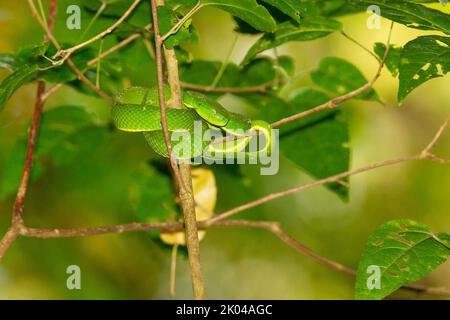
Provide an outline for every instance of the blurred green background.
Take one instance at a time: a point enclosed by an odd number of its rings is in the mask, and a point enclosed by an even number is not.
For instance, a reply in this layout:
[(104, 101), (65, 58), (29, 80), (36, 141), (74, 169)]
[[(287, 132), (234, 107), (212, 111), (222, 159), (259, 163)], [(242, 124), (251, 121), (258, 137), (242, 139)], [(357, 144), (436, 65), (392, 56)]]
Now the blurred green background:
[[(350, 202), (344, 204), (336, 195), (321, 187), (279, 200), (244, 213), (238, 216), (280, 221), (284, 229), (301, 242), (325, 256), (355, 269), (368, 235), (378, 226), (387, 220), (409, 218), (429, 225), (433, 230), (450, 232), (450, 167), (426, 162), (414, 162), (376, 170), (351, 178)], [(147, 233), (130, 233), (82, 238), (41, 240), (20, 238), (9, 250), (0, 265), (0, 299), (90, 299), (97, 298), (128, 299), (168, 299), (170, 250), (153, 241)], [(353, 299), (353, 280), (295, 252), (264, 230), (215, 229), (208, 232), (201, 244), (202, 262), (208, 299)], [(135, 221), (127, 198), (131, 174), (147, 159), (155, 157), (140, 135), (123, 134), (113, 130), (108, 140), (86, 159), (82, 159), (69, 167), (51, 168), (30, 187), (25, 212), (26, 224), (37, 227), (69, 227), (106, 225)], [(350, 123), (351, 133), (352, 167), (356, 168), (371, 162), (416, 153), (430, 140), (438, 127), (450, 113), (450, 77), (430, 81), (413, 92), (401, 108), (396, 105), (397, 81), (385, 70), (375, 87), (386, 102), (385, 106), (368, 102), (352, 102), (342, 107)], [(339, 34), (311, 42), (293, 43), (281, 47), (277, 52), (294, 56), (296, 63), (296, 75), (281, 94), (287, 96), (296, 89), (310, 83), (307, 73), (325, 56), (335, 56), (347, 59), (359, 67), (368, 79), (376, 72), (377, 63), (372, 57)], [(217, 213), (244, 201), (311, 180), (286, 160), (281, 160), (279, 175), (261, 177), (251, 168), (245, 168), (248, 175), (245, 191), (235, 187), (232, 178), (218, 169), (216, 175), (219, 191)], [(199, 42), (187, 46), (195, 58), (223, 61), (234, 40), (234, 23), (230, 16), (218, 10), (204, 8), (194, 18), (193, 23), (198, 32)], [(14, 52), (23, 46), (41, 42), (42, 32), (32, 18), (26, 1), (4, 1), (0, 2), (0, 52)], [(30, 84), (16, 92), (0, 116), (0, 180), (4, 174), (5, 164), (17, 139), (22, 136), (32, 113), (36, 84)], [(83, 105), (102, 124), (109, 120), (109, 106), (99, 99), (87, 97), (65, 87), (49, 99), (46, 109), (66, 104)], [(366, 24), (367, 14), (361, 14), (341, 19), (347, 32), (368, 47), (386, 39), (390, 22), (383, 19), (381, 30), (368, 30)], [(191, 298), (190, 276), (186, 256), (179, 253), (176, 289), (176, 298)], [(59, 1), (59, 19), (56, 28), (56, 38), (77, 40), (81, 31), (65, 29), (65, 7), (78, 1)], [(419, 283), (450, 287), (450, 263), (446, 263)], [(66, 267), (74, 264), (80, 266), (82, 274), (82, 290), (66, 289)], [(425, 32), (395, 25), (392, 43), (402, 45)], [(0, 233), (4, 233), (9, 225), (14, 196), (0, 199)], [(239, 63), (256, 37), (240, 35), (231, 60)], [(450, 157), (450, 132), (446, 132), (436, 149), (436, 154)], [(139, 70), (144, 83), (154, 83), (150, 62)], [(424, 295), (401, 292), (397, 297), (428, 298)], [(90, 34), (104, 29), (108, 24), (95, 24)], [(93, 15), (82, 12), (82, 28)], [(117, 57), (132, 59), (122, 52)], [(9, 73), (1, 69), (0, 78)]]

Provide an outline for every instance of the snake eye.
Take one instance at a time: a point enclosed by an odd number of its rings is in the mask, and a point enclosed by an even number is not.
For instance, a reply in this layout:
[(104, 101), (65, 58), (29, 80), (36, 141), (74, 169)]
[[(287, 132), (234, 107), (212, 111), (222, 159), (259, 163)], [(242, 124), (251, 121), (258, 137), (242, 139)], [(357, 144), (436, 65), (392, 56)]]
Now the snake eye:
[(213, 116), (214, 115), (218, 114), (217, 113), (217, 112), (214, 108), (212, 111)]

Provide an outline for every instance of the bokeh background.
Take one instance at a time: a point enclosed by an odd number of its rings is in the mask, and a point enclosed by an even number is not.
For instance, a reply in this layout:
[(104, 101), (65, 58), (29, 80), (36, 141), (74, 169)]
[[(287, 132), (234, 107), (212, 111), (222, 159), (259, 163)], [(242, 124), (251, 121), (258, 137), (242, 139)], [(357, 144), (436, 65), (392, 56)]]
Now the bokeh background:
[[(428, 225), (434, 230), (450, 232), (450, 167), (426, 162), (414, 162), (376, 170), (351, 178), (350, 202), (345, 203), (322, 186), (279, 200), (244, 213), (239, 216), (279, 221), (291, 235), (320, 254), (349, 266), (356, 268), (367, 237), (377, 226), (390, 219), (410, 218)], [(0, 299), (52, 299), (167, 299), (171, 248), (162, 246), (143, 233), (80, 238), (40, 240), (20, 238), (10, 249), (0, 264)], [(208, 232), (201, 244), (202, 262), (208, 299), (353, 299), (353, 283), (350, 278), (327, 268), (296, 252), (264, 230), (215, 229)], [(141, 136), (114, 132), (109, 141), (86, 159), (82, 159), (69, 167), (51, 168), (30, 186), (24, 217), (29, 225), (43, 227), (69, 227), (105, 225), (135, 221), (128, 199), (128, 188), (133, 170), (145, 160), (155, 157)], [(450, 77), (430, 81), (413, 92), (400, 108), (396, 103), (398, 82), (385, 70), (375, 87), (386, 103), (352, 102), (342, 106), (351, 128), (352, 168), (372, 162), (416, 153), (431, 139), (436, 129), (450, 113)], [(307, 72), (314, 68), (322, 57), (335, 56), (347, 59), (359, 67), (368, 78), (376, 72), (377, 63), (372, 57), (339, 34), (311, 42), (291, 43), (278, 49), (279, 53), (294, 56), (296, 63), (296, 75), (282, 92), (286, 97), (294, 90), (310, 83)], [(219, 190), (217, 212), (236, 205), (243, 201), (312, 180), (287, 161), (282, 159), (279, 175), (263, 177), (247, 168), (246, 189), (236, 188), (233, 179), (217, 170), (216, 177)], [(199, 42), (187, 46), (195, 58), (223, 61), (235, 38), (233, 20), (229, 15), (216, 9), (204, 8), (194, 18), (193, 23), (198, 32)], [(0, 0), (0, 52), (14, 52), (23, 46), (41, 42), (42, 33), (32, 17), (25, 0), (12, 1)], [(35, 94), (35, 84), (30, 84), (16, 92), (0, 116), (0, 180), (14, 144), (22, 135), (31, 116)], [(109, 121), (109, 107), (105, 102), (82, 95), (70, 88), (64, 88), (50, 98), (45, 108), (49, 109), (66, 104), (82, 105), (101, 122)], [(380, 30), (369, 30), (366, 26), (367, 13), (341, 18), (347, 32), (368, 47), (386, 39), (390, 22), (383, 19)], [(190, 277), (186, 255), (179, 253), (176, 289), (176, 298), (191, 298)], [(66, 7), (78, 1), (60, 1), (56, 37), (76, 40), (81, 31), (65, 29)], [(446, 263), (419, 283), (450, 287), (450, 263)], [(66, 267), (73, 264), (81, 266), (83, 289), (70, 291), (66, 287)], [(4, 233), (9, 225), (14, 197), (10, 195), (0, 200), (0, 234)], [(419, 35), (429, 33), (395, 25), (392, 43), (402, 45)], [(238, 63), (256, 38), (240, 35), (231, 60)], [(446, 132), (436, 149), (436, 153), (450, 158), (450, 132)], [(147, 71), (144, 67), (140, 70), (144, 83), (155, 81), (144, 77), (154, 72), (149, 61)], [(396, 297), (413, 298), (430, 298), (425, 295), (401, 292)], [(82, 11), (82, 28), (93, 15)], [(89, 34), (105, 29), (107, 24), (98, 23)], [(0, 77), (6, 76), (8, 71), (0, 70)], [(118, 57), (127, 58), (122, 51)]]

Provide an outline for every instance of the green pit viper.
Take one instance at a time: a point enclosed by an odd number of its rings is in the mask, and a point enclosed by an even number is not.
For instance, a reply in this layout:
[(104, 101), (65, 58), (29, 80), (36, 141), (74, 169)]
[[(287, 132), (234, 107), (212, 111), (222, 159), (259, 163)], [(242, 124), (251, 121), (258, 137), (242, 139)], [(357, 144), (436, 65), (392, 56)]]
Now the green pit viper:
[[(239, 114), (233, 113), (225, 109), (220, 103), (197, 92), (185, 91), (182, 97), (184, 108), (180, 109), (166, 108), (166, 116), (169, 133), (180, 132), (187, 132), (191, 137), (191, 145), (187, 147), (188, 153), (181, 153), (177, 158), (194, 158), (201, 155), (204, 157), (204, 149), (214, 156), (233, 157), (239, 151), (244, 151), (246, 156), (254, 157), (263, 152), (269, 152), (271, 143), (271, 127), (267, 122), (260, 120), (250, 120)], [(151, 88), (131, 87), (123, 90), (114, 97), (112, 108), (112, 116), (115, 126), (120, 130), (130, 132), (142, 132), (152, 149), (163, 157), (168, 157), (160, 117), (159, 96), (157, 86)], [(202, 130), (211, 129), (226, 133), (233, 136), (232, 143), (216, 143), (202, 139), (194, 139), (194, 124), (197, 120), (201, 124)], [(256, 151), (250, 151), (246, 150), (250, 140), (262, 134), (265, 138), (265, 142), (262, 148)], [(167, 102), (170, 98), (170, 89), (164, 86), (164, 97)], [(173, 149), (178, 143), (182, 143), (171, 134), (171, 141)]]

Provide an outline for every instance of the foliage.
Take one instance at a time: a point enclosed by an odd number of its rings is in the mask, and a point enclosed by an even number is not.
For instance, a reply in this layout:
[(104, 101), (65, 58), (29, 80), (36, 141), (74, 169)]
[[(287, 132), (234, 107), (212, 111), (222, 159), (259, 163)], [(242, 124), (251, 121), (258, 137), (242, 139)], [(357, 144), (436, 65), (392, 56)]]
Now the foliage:
[[(169, 0), (158, 9), (159, 25), (162, 35), (174, 31), (164, 42), (165, 48), (174, 48), (179, 60), (179, 72), (182, 83), (197, 89), (215, 100), (223, 99), (227, 92), (219, 91), (231, 88), (226, 96), (247, 105), (240, 112), (252, 117), (272, 122), (307, 111), (364, 86), (370, 79), (353, 62), (331, 54), (320, 61), (316, 67), (307, 71), (310, 81), (308, 85), (292, 83), (298, 67), (291, 56), (278, 55), (277, 48), (293, 42), (319, 41), (325, 37), (339, 34), (344, 28), (341, 17), (363, 12), (371, 5), (378, 5), (383, 17), (396, 23), (415, 29), (434, 32), (410, 40), (405, 44), (390, 44), (385, 66), (399, 82), (398, 103), (403, 103), (409, 94), (426, 82), (438, 77), (444, 77), (450, 70), (450, 15), (428, 4), (439, 1), (337, 0), (328, 1), (284, 0), (200, 0), (199, 8), (213, 7), (233, 16), (237, 33), (257, 35), (240, 63), (196, 58), (191, 52), (192, 44), (202, 40), (195, 27), (195, 19), (190, 18), (175, 31), (176, 24), (198, 2), (191, 0)], [(355, 290), (357, 299), (383, 299), (405, 284), (421, 279), (448, 259), (450, 236), (444, 233), (435, 234), (426, 226), (410, 220), (387, 222), (374, 231), (369, 237), (359, 264)], [(122, 55), (115, 52), (96, 63), (89, 63), (100, 54), (99, 42), (94, 42), (74, 52), (70, 57), (74, 64), (87, 79), (94, 83), (98, 80), (101, 90), (112, 96), (124, 86), (134, 85), (149, 86), (155, 84), (153, 33), (145, 28), (150, 22), (150, 9), (141, 3), (132, 15), (118, 28), (102, 39), (102, 45), (110, 48), (134, 33), (141, 35), (122, 49)], [(74, 106), (60, 105), (44, 111), (32, 175), (33, 183), (48, 172), (71, 166), (82, 158), (94, 161), (97, 153), (106, 148), (115, 137), (111, 134), (110, 117), (100, 123), (85, 104)], [(330, 109), (285, 125), (280, 130), (280, 150), (283, 157), (314, 179), (321, 179), (351, 170), (351, 140), (348, 117), (339, 109)], [(32, 82), (43, 80), (51, 84), (65, 84), (73, 88), (83, 97), (97, 97), (97, 93), (86, 85), (67, 63), (60, 64), (51, 59), (58, 50), (51, 44), (43, 42), (19, 50), (15, 53), (0, 53), (0, 68), (7, 69), (8, 74), (0, 81), (0, 112), (9, 107), (8, 102), (18, 89)], [(141, 222), (164, 222), (178, 217), (172, 182), (167, 172), (161, 169), (161, 159), (150, 163), (144, 159), (131, 177), (129, 192), (130, 208)], [(4, 199), (17, 190), (25, 159), (27, 137), (24, 129), (1, 170), (0, 197)], [(127, 0), (101, 1), (82, 1), (83, 11), (93, 15), (99, 12), (94, 25), (108, 26), (119, 18), (132, 2)], [(344, 201), (348, 201), (350, 180), (346, 178), (326, 184), (327, 188)], [(381, 290), (369, 290), (367, 286), (367, 268), (372, 265), (381, 266)], [(216, 169), (230, 179), (244, 181), (248, 173), (240, 168), (224, 166)], [(365, 102), (382, 102), (382, 97), (372, 87), (352, 98)], [(69, 48), (78, 43), (72, 35), (61, 31), (60, 38), (63, 48)], [(383, 43), (375, 43), (373, 51), (381, 60), (388, 47)], [(113, 155), (122, 161), (125, 157), (125, 151)], [(85, 38), (98, 33), (94, 26)], [(252, 93), (241, 89), (257, 87)], [(219, 193), (227, 194), (227, 190), (219, 189)], [(275, 58), (265, 54), (275, 52)], [(103, 3), (106, 10), (99, 11)]]

